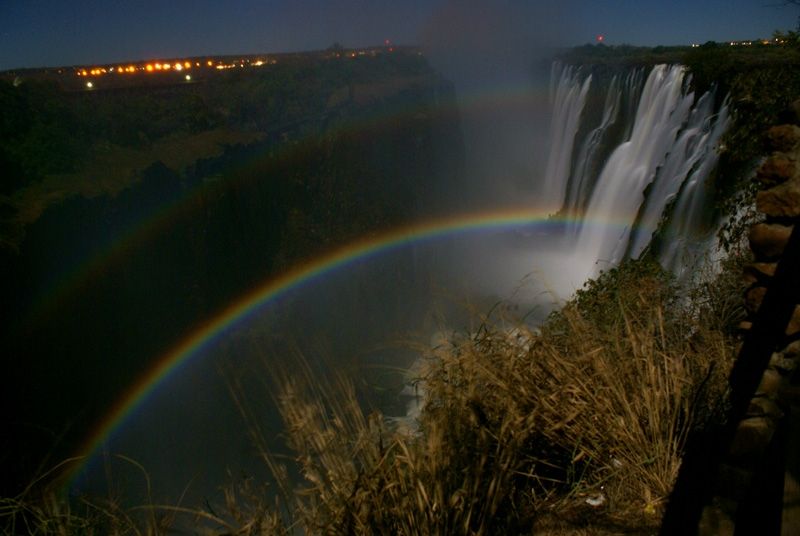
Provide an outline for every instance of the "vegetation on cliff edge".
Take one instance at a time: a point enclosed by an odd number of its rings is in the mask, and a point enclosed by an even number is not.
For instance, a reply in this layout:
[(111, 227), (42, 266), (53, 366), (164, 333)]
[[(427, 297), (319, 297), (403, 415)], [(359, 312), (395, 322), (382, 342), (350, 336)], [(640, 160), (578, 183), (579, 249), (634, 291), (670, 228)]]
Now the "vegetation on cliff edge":
[(428, 352), (418, 381), (425, 403), (415, 431), (397, 427), (377, 413), (365, 413), (353, 385), (342, 378), (328, 383), (308, 375), (283, 376), (279, 403), (302, 482), (294, 488), (285, 464), (266, 451), (262, 453), (276, 478), (277, 488), (261, 489), (248, 480), (230, 487), (226, 504), (197, 509), (146, 505), (130, 512), (113, 501), (92, 499), (71, 507), (57, 500), (31, 501), (26, 496), (5, 500), (1, 512), (7, 525), (33, 533), (58, 532), (134, 534), (150, 530), (159, 534), (180, 518), (214, 533), (249, 534), (289, 534), (297, 530), (315, 534), (482, 534), (505, 533), (580, 534), (645, 533), (654, 531), (678, 470), (688, 432), (723, 417), (728, 375), (737, 343), (731, 327), (739, 320), (741, 290), (735, 261), (722, 274), (692, 289), (690, 295), (652, 261), (630, 261), (590, 282), (536, 331), (511, 318), (485, 316), (479, 329), (456, 336)]

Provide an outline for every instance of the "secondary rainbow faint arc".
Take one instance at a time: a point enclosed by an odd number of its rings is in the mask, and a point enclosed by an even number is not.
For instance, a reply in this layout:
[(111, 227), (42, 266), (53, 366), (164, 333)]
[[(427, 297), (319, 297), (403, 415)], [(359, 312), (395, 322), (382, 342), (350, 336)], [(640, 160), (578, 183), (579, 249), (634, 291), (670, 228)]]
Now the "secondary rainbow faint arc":
[[(223, 187), (224, 182), (201, 187), (181, 198), (155, 209), (146, 217), (125, 229), (116, 239), (58, 277), (43, 290), (23, 317), (23, 323), (35, 324), (38, 319), (53, 311), (63, 302), (91, 283), (92, 279), (110, 265), (123, 260), (127, 252), (138, 247), (154, 235), (167, 227), (186, 210), (192, 210), (193, 203), (203, 195), (210, 195), (211, 191)], [(517, 83), (490, 90), (472, 91), (458, 99), (461, 105), (473, 110), (483, 107), (490, 108), (503, 104), (516, 104), (545, 96), (544, 88), (522, 86)], [(343, 133), (380, 128), (383, 124), (406, 117), (412, 117), (415, 108), (398, 107), (389, 112), (351, 122), (347, 122), (336, 127), (333, 132)], [(259, 157), (253, 157), (243, 166), (238, 166), (234, 169), (241, 170), (257, 161)], [(281, 147), (279, 152), (290, 150), (295, 146)]]
[(549, 211), (512, 210), (507, 211), (472, 214), (443, 218), (407, 226), (350, 243), (328, 254), (273, 277), (241, 296), (215, 315), (197, 326), (187, 337), (156, 361), (154, 366), (137, 380), (111, 409), (79, 451), (84, 461), (74, 471), (68, 480), (78, 475), (86, 462), (108, 437), (146, 397), (155, 388), (165, 380), (172, 372), (233, 325), (242, 320), (262, 305), (288, 292), (299, 285), (364, 257), (407, 245), (457, 232), (516, 227), (527, 225), (561, 225), (571, 220), (562, 218), (548, 217)]

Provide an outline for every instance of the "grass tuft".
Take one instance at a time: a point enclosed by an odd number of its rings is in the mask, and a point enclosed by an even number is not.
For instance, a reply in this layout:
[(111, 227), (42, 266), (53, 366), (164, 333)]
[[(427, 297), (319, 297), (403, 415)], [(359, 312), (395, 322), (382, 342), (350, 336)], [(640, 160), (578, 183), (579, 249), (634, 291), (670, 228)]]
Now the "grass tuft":
[(547, 533), (567, 534), (651, 531), (659, 524), (662, 509), (677, 475), (687, 436), (692, 429), (722, 418), (727, 392), (726, 382), (736, 343), (721, 327), (730, 319), (711, 319), (717, 313), (729, 315), (728, 308), (716, 308), (700, 300), (701, 293), (729, 288), (719, 283), (696, 289), (692, 302), (681, 298), (677, 284), (654, 264), (643, 261), (625, 264), (590, 283), (537, 331), (507, 317), (486, 318), (475, 332), (454, 337), (428, 352), (419, 380), (426, 399), (416, 434), (391, 427), (381, 415), (362, 412), (353, 384), (340, 377), (326, 384), (311, 376), (286, 378), (279, 404), (304, 481), (294, 497), (289, 523), (315, 534), (435, 534)]
[[(727, 381), (737, 342), (730, 328), (739, 314), (734, 296), (742, 296), (734, 261), (727, 262), (717, 278), (684, 290), (652, 261), (627, 262), (590, 282), (536, 330), (502, 314), (510, 308), (498, 307), (471, 332), (453, 335), (425, 353), (417, 382), (425, 400), (415, 429), (399, 425), (377, 413), (365, 411), (353, 382), (343, 375), (320, 376), (307, 365), (300, 374), (279, 376), (278, 402), (297, 472), (266, 451), (266, 441), (258, 441), (258, 418), (231, 387), (274, 479), (276, 493), (247, 480), (226, 490), (225, 512), (155, 505), (124, 509), (115, 501), (84, 501), (79, 513), (51, 497), (34, 501), (9, 498), (0, 502), (0, 518), (8, 534), (163, 534), (173, 529), (178, 515), (208, 534), (274, 535), (309, 534), (649, 534), (658, 527), (665, 502), (676, 479), (687, 437), (692, 430), (722, 420), (727, 399)], [(288, 475), (299, 473), (300, 483)]]

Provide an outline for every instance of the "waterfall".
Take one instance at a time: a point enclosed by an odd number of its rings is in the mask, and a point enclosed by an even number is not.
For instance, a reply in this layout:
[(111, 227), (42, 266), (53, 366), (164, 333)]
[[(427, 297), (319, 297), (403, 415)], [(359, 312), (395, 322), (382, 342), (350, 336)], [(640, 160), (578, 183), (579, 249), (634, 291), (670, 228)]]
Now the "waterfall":
[(573, 146), (592, 77), (588, 75), (580, 82), (581, 74), (580, 70), (571, 66), (567, 66), (555, 62), (551, 74), (551, 88), (554, 80), (558, 80), (555, 90), (551, 95), (554, 113), (550, 132), (551, 148), (545, 176), (546, 180), (543, 198), (555, 206), (560, 205), (563, 201), (568, 180), (570, 176), (573, 157)]
[(707, 242), (715, 238), (715, 233), (707, 232), (706, 204), (708, 197), (708, 179), (718, 161), (717, 146), (729, 123), (727, 99), (712, 124), (710, 116), (704, 124), (704, 133), (696, 142), (696, 148), (693, 152), (694, 167), (683, 184), (683, 188), (672, 212), (669, 223), (664, 231), (664, 246), (659, 253), (659, 260), (664, 267), (679, 275), (684, 269), (691, 268), (694, 257), (709, 250)]
[[(569, 181), (568, 194), (562, 210), (565, 216), (573, 219), (584, 213), (593, 192), (596, 178), (608, 157), (609, 149), (615, 147), (630, 136), (639, 96), (642, 88), (644, 69), (633, 69), (625, 77), (620, 88), (620, 76), (614, 75), (606, 88), (601, 82), (594, 86), (598, 94), (594, 100), (604, 100), (600, 124), (587, 135), (575, 163), (575, 170)], [(571, 234), (575, 233), (580, 227), (577, 222), (570, 225)]]
[(621, 96), (615, 76), (612, 80), (607, 93), (600, 125), (591, 131), (582, 145), (575, 163), (575, 171), (570, 178), (567, 188), (567, 196), (564, 203), (563, 210), (570, 216), (578, 216), (585, 208), (585, 202), (591, 195), (590, 184), (591, 165), (595, 159), (607, 130), (616, 122), (620, 104)]
[[(728, 124), (727, 102), (715, 112), (713, 91), (709, 91), (697, 99), (688, 89), (690, 79), (681, 65), (656, 65), (644, 79), (644, 70), (634, 69), (625, 76), (613, 75), (605, 85), (593, 82), (591, 73), (556, 63), (553, 69), (554, 79), (552, 142), (546, 177), (548, 200), (555, 200), (563, 215), (572, 219), (571, 232), (566, 238), (573, 253), (573, 263), (582, 267), (579, 279), (595, 275), (598, 269), (613, 266), (625, 258), (637, 258), (648, 248), (655, 232), (660, 228), (667, 239), (662, 241), (666, 245), (655, 254), (666, 268), (679, 271), (690, 237), (704, 225), (707, 185), (717, 161), (717, 145)], [(580, 124), (593, 120), (585, 98), (591, 83), (597, 93), (589, 102), (603, 102), (602, 113), (594, 113), (594, 124)]]

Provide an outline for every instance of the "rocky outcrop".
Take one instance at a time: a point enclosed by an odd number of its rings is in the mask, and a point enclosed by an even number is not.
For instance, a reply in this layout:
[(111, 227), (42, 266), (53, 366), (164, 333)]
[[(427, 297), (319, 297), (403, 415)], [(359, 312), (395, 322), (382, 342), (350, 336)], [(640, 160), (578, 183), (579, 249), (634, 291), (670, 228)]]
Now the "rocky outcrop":
[(763, 261), (772, 261), (779, 257), (783, 252), (791, 234), (793, 227), (780, 224), (762, 223), (758, 223), (751, 228), (749, 236), (750, 246), (757, 258)]
[[(786, 458), (784, 453), (797, 449), (798, 432), (797, 419), (789, 420), (792, 407), (800, 404), (800, 398), (791, 380), (800, 359), (800, 301), (797, 290), (800, 271), (796, 269), (798, 253), (797, 237), (793, 235), (800, 219), (800, 126), (788, 124), (771, 128), (765, 136), (772, 152), (757, 170), (756, 178), (761, 188), (756, 197), (756, 207), (764, 220), (751, 226), (748, 240), (755, 259), (745, 270), (744, 278), (749, 285), (744, 298), (749, 317), (740, 327), (747, 333), (739, 362), (755, 357), (758, 352), (746, 350), (747, 345), (761, 345), (760, 352), (772, 352), (768, 362), (741, 363), (739, 378), (732, 376), (733, 406), (744, 396), (742, 409), (719, 469), (712, 503), (704, 509), (699, 529), (699, 534), (751, 534), (790, 534), (799, 514), (784, 506), (782, 521), (779, 506), (783, 495), (785, 506), (798, 498), (787, 499), (797, 478), (797, 454)], [(756, 374), (749, 393), (736, 393), (748, 381), (741, 381), (743, 376)], [(765, 310), (778, 304), (777, 294), (783, 294), (782, 314)], [(763, 326), (779, 317), (781, 326)], [(800, 100), (792, 106), (800, 110)]]

